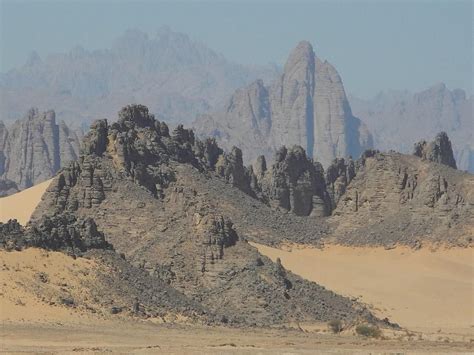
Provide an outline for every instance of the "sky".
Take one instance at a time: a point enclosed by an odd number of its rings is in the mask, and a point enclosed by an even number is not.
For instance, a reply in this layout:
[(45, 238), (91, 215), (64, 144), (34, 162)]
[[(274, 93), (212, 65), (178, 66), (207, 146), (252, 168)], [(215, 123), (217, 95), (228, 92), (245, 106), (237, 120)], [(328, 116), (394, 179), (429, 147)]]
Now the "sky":
[(65, 52), (78, 45), (90, 50), (110, 47), (114, 39), (131, 27), (153, 35), (161, 26), (169, 26), (173, 31), (184, 32), (235, 62), (246, 64), (260, 64), (275, 63), (283, 65), (290, 51), (301, 39), (310, 41), (319, 57), (327, 60), (335, 66), (343, 79), (346, 91), (354, 95), (367, 98), (387, 89), (419, 91), (439, 82), (445, 82), (449, 88), (461, 88), (472, 94), (473, 70), (473, 2), (457, 0), (340, 1), (283, 1), (275, 0), (245, 1), (136, 1), (86, 0), (40, 1), (0, 0), (0, 71), (3, 72), (22, 65), (31, 51), (36, 50), (42, 58), (53, 52)]

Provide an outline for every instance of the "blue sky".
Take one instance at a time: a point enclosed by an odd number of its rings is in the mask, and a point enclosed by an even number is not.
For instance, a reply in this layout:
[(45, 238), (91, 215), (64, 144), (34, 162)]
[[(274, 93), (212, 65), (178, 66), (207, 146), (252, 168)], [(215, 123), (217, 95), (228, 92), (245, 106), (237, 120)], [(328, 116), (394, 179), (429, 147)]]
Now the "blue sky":
[(14, 1), (0, 0), (1, 4), (1, 72), (23, 64), (29, 52), (35, 50), (43, 57), (49, 53), (66, 51), (79, 44), (88, 50), (109, 47), (114, 39), (128, 28), (137, 28), (152, 34), (161, 26), (168, 25), (172, 30), (186, 33), (236, 62), (261, 64), (272, 62), (283, 64), (291, 49), (301, 40), (310, 40), (317, 54), (335, 65), (342, 77), (348, 92), (364, 97), (372, 96), (382, 89), (397, 89), (420, 90), (442, 80), (451, 88), (460, 87), (472, 93), (473, 25), (473, 1), (446, 0), (442, 1), (244, 1), (176, 1), (172, 2), (148, 1)]

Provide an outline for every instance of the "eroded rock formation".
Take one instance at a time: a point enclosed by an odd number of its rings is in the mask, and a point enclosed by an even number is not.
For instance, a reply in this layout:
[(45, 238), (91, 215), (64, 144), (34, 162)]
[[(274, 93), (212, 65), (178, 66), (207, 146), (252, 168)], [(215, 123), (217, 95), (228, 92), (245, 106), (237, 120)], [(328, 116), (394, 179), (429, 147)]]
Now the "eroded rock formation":
[(413, 154), (423, 159), (438, 163), (447, 165), (455, 169), (457, 168), (453, 153), (451, 142), (445, 132), (440, 132), (435, 138), (432, 142), (421, 141), (415, 144)]
[(253, 173), (256, 181), (256, 189), (260, 191), (264, 199), (273, 207), (291, 211), (297, 215), (306, 216), (310, 215), (317, 216), (327, 216), (331, 211), (329, 196), (327, 193), (322, 167), (319, 163), (315, 163), (307, 157), (306, 153), (302, 147), (298, 146), (294, 146), (288, 149), (284, 146), (275, 153), (275, 161), (267, 171), (265, 159), (263, 156), (258, 159)]
[(62, 167), (66, 165), (71, 161), (76, 160), (79, 154), (79, 139), (75, 132), (69, 129), (64, 122), (56, 123), (54, 110), (41, 113), (36, 109), (30, 109), (24, 119), (16, 121), (12, 126), (7, 128), (4, 124), (0, 122), (0, 179), (14, 181), (19, 189), (24, 189), (51, 178)]
[(363, 123), (352, 115), (345, 93), (341, 79), (334, 67), (326, 61), (322, 61), (315, 56), (312, 46), (307, 42), (300, 42), (290, 55), (281, 77), (272, 85), (267, 88), (260, 79), (245, 88), (236, 91), (222, 112), (202, 116), (195, 123), (198, 135), (215, 137), (221, 146), (229, 150), (233, 145), (241, 148), (247, 161), (252, 161), (260, 155), (264, 155), (268, 158), (283, 145), (301, 145), (310, 156), (327, 167), (334, 158), (352, 156), (356, 158), (367, 148), (372, 147), (372, 137)]
[(61, 250), (76, 255), (91, 249), (112, 249), (112, 246), (106, 241), (103, 233), (97, 230), (97, 226), (95, 222), (92, 218), (77, 219), (74, 215), (65, 213), (57, 215), (44, 217), (32, 225), (25, 228), (18, 224), (16, 220), (11, 220), (4, 224), (0, 223), (0, 244), (1, 248), (8, 250), (14, 249), (19, 250), (29, 247), (37, 247), (56, 251)]

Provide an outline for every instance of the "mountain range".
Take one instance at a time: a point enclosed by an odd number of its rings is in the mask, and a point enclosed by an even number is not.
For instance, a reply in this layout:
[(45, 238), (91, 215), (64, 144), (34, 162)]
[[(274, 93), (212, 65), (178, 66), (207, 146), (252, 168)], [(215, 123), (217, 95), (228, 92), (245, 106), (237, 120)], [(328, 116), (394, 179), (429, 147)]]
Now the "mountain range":
[(196, 114), (203, 113), (220, 106), (234, 90), (258, 78), (272, 78), (277, 71), (276, 66), (245, 66), (230, 62), (201, 43), (190, 39), (187, 35), (174, 32), (164, 26), (152, 37), (138, 30), (128, 30), (114, 41), (111, 48), (89, 51), (79, 46), (66, 53), (52, 54), (43, 59), (35, 52), (31, 53), (24, 65), (0, 75), (0, 94), (2, 101), (0, 116), (3, 121), (16, 120), (24, 115), (30, 107), (39, 107), (47, 109), (54, 109), (59, 120), (79, 123), (84, 121), (88, 124), (98, 117), (114, 117), (116, 108), (131, 103), (140, 103), (147, 104), (153, 112), (173, 123), (184, 123), (192, 121)]
[[(0, 107), (0, 187), (2, 194), (10, 194), (50, 178), (69, 161), (78, 158), (81, 129), (97, 117), (114, 117), (116, 108), (132, 102), (148, 103), (150, 111), (173, 126), (182, 123), (193, 124), (199, 137), (214, 137), (223, 149), (230, 152), (235, 145), (241, 149), (245, 163), (254, 162), (261, 155), (271, 160), (281, 145), (301, 145), (310, 157), (319, 162), (327, 169), (335, 158), (352, 156), (356, 160), (365, 149), (373, 147), (382, 151), (394, 150), (410, 154), (414, 142), (429, 139), (442, 130), (451, 137), (457, 168), (474, 172), (473, 124), (472, 99), (461, 89), (449, 90), (443, 83), (416, 94), (392, 91), (380, 94), (370, 101), (346, 95), (341, 77), (332, 65), (316, 56), (311, 45), (304, 41), (298, 44), (289, 56), (282, 73), (277, 66), (249, 67), (229, 62), (222, 56), (185, 35), (163, 28), (153, 38), (137, 30), (129, 30), (115, 41), (110, 49), (87, 51), (78, 47), (67, 53), (50, 55), (44, 59), (33, 53), (23, 66), (0, 75), (0, 93), (2, 100)], [(49, 109), (42, 114), (35, 106)]]
[(364, 100), (354, 97), (350, 97), (351, 106), (353, 111), (368, 127), (374, 138), (374, 147), (386, 151), (391, 149), (402, 152), (410, 152), (412, 148), (412, 142), (433, 137), (437, 132), (445, 131), (452, 140), (456, 162), (459, 169), (474, 172), (474, 135), (473, 96), (468, 97), (464, 90), (459, 89), (449, 90), (444, 83), (439, 83), (423, 91), (414, 94), (406, 91), (394, 91), (382, 92), (370, 100)]

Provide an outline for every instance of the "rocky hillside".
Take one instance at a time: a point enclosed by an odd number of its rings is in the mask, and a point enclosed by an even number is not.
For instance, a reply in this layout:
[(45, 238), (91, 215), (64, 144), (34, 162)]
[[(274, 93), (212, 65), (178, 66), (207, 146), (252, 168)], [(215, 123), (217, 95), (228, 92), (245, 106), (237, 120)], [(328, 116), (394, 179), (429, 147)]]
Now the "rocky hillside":
[[(211, 138), (204, 141), (196, 139), (193, 132), (180, 126), (170, 133), (167, 125), (154, 119), (145, 106), (129, 106), (120, 111), (118, 122), (110, 124), (105, 120), (96, 121), (84, 139), (81, 157), (59, 173), (44, 196), (33, 217), (32, 224), (36, 225), (46, 218), (71, 214), (78, 220), (94, 219), (98, 229), (104, 233), (106, 240), (134, 266), (161, 280), (214, 314), (224, 323), (252, 325), (272, 325), (321, 321), (339, 318), (351, 323), (361, 319), (376, 321), (363, 307), (316, 284), (304, 280), (288, 272), (278, 263), (274, 263), (261, 255), (246, 240), (245, 228), (251, 229), (259, 226), (259, 219), (267, 215), (271, 216), (264, 228), (284, 214), (261, 201), (250, 183), (255, 175), (242, 165), (242, 156), (238, 149), (226, 155)], [(244, 224), (243, 217), (236, 213), (237, 226), (230, 211), (239, 198), (241, 208), (252, 202), (259, 218)], [(303, 151), (293, 151), (284, 155), (278, 167), (282, 176), (291, 169), (292, 159), (307, 160), (304, 169), (314, 172)], [(286, 231), (281, 227), (280, 233), (261, 238), (279, 242)], [(299, 217), (287, 213), (286, 221), (297, 224)], [(283, 186), (280, 191), (293, 189)]]
[[(76, 296), (78, 304), (117, 313), (127, 310), (132, 316), (161, 317), (164, 313), (180, 315), (197, 322), (252, 326), (286, 325), (342, 319), (345, 323), (370, 322), (391, 326), (387, 321), (378, 321), (363, 306), (293, 274), (260, 254), (248, 241), (270, 245), (295, 242), (320, 246), (326, 243), (391, 246), (399, 244), (415, 247), (432, 244), (471, 246), (474, 227), (474, 176), (448, 167), (452, 159), (449, 140), (443, 133), (430, 143), (422, 142), (416, 145), (421, 156), (368, 150), (357, 160), (335, 159), (325, 172), (321, 164), (309, 159), (301, 146), (281, 147), (272, 162), (260, 156), (252, 167), (244, 167), (241, 150), (235, 148), (226, 154), (213, 139), (198, 140), (192, 131), (179, 126), (171, 132), (166, 124), (155, 119), (144, 106), (132, 105), (121, 109), (117, 123), (97, 120), (84, 138), (79, 159), (61, 170), (49, 187), (28, 225), (24, 227), (12, 222), (0, 226), (0, 248), (19, 250), (30, 247), (59, 250), (74, 256), (91, 258), (102, 272), (96, 277), (102, 286), (87, 284), (95, 298)], [(105, 294), (104, 285), (111, 290)]]
[(52, 177), (61, 167), (66, 165), (71, 161), (76, 160), (79, 154), (80, 132), (72, 130), (62, 121), (57, 125), (55, 111), (49, 111), (41, 113), (36, 109), (30, 109), (25, 117), (8, 127), (0, 120), (0, 194), (4, 195), (33, 186)]
[(326, 61), (321, 61), (314, 53), (312, 46), (307, 42), (300, 42), (290, 55), (285, 65), (283, 74), (272, 86), (265, 86), (262, 80), (258, 80), (247, 87), (237, 90), (231, 97), (223, 111), (200, 117), (194, 124), (199, 135), (215, 137), (221, 146), (229, 151), (233, 145), (241, 148), (248, 162), (263, 154), (268, 158), (283, 145), (301, 145), (310, 156), (327, 167), (334, 158), (352, 155), (357, 158), (366, 149), (372, 147), (372, 136), (358, 118), (354, 117), (346, 97), (342, 81), (334, 67)]
[[(26, 249), (35, 248), (31, 252), (37, 254), (35, 260), (44, 260), (43, 266), (34, 261), (32, 267), (46, 270), (34, 274), (32, 279), (22, 278), (21, 283), (16, 282), (14, 289), (21, 289), (39, 302), (48, 306), (69, 308), (71, 312), (77, 310), (103, 317), (133, 316), (139, 318), (152, 318), (158, 321), (167, 321), (179, 318), (194, 322), (211, 324), (220, 322), (217, 316), (171, 287), (160, 278), (154, 277), (141, 268), (132, 266), (123, 256), (115, 252), (112, 245), (106, 241), (103, 233), (98, 230), (93, 218), (78, 219), (73, 215), (65, 213), (51, 217), (45, 217), (25, 228), (13, 220), (5, 224), (0, 223), (0, 249), (10, 252), (15, 252), (19, 264), (28, 260), (22, 258)], [(63, 275), (54, 270), (54, 262), (58, 260), (55, 250), (66, 254), (61, 265), (56, 265)], [(4, 272), (7, 279), (12, 270), (6, 268)], [(16, 293), (12, 292), (7, 294), (7, 298)], [(35, 253), (38, 248), (44, 252)]]
[(413, 142), (424, 139), (429, 139), (441, 131), (445, 131), (452, 140), (457, 165), (459, 169), (474, 172), (474, 130), (473, 97), (467, 97), (465, 92), (461, 89), (449, 90), (445, 85), (441, 83), (421, 92), (415, 93), (390, 91), (381, 93), (371, 100), (362, 100), (351, 96), (350, 100), (353, 111), (367, 125), (374, 136), (374, 144), (377, 149), (387, 151), (391, 149), (404, 153), (408, 153)]
[(32, 106), (54, 108), (59, 119), (80, 123), (84, 121), (90, 123), (91, 117), (114, 117), (118, 108), (135, 101), (147, 104), (151, 111), (174, 123), (190, 122), (199, 114), (221, 105), (236, 88), (246, 85), (258, 77), (273, 79), (276, 72), (275, 67), (247, 67), (232, 63), (202, 44), (192, 40), (185, 34), (174, 32), (167, 28), (161, 28), (153, 37), (136, 30), (129, 30), (115, 40), (110, 48), (90, 51), (77, 47), (66, 53), (53, 54), (41, 59), (37, 53), (32, 53), (23, 66), (0, 75), (0, 94), (2, 101), (0, 108), (0, 117), (5, 121), (17, 119)]
[(340, 186), (343, 190), (336, 207), (328, 222), (331, 227), (332, 240), (342, 244), (359, 245), (382, 245), (389, 247), (398, 244), (404, 244), (414, 247), (439, 243), (460, 246), (472, 246), (474, 229), (474, 176), (451, 168), (447, 165), (429, 162), (418, 157), (396, 153), (384, 153), (374, 152), (360, 159), (356, 164), (355, 174), (349, 184), (341, 183)]

